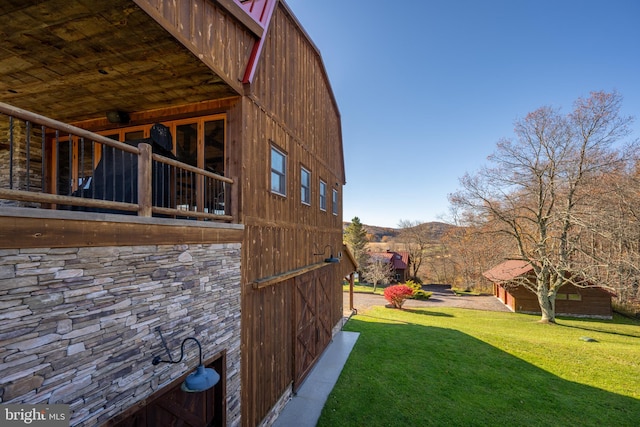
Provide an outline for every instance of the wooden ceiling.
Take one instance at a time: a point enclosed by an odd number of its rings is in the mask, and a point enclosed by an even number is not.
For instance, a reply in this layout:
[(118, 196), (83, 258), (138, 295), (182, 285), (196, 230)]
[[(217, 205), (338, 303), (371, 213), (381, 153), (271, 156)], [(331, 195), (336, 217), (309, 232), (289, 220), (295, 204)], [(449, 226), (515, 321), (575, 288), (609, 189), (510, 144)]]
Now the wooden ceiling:
[(107, 110), (133, 112), (233, 96), (238, 94), (150, 17), (130, 0), (1, 0), (0, 5), (0, 101), (59, 120), (68, 122), (104, 117)]

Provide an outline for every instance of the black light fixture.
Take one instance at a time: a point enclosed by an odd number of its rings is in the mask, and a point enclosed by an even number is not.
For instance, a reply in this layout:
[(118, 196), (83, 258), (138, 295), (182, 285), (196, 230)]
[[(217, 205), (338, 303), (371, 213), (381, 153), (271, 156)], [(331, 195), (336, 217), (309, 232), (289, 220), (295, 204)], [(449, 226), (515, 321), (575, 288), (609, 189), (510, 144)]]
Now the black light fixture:
[(200, 342), (194, 337), (188, 337), (183, 340), (181, 346), (181, 352), (180, 359), (176, 361), (172, 359), (171, 354), (163, 337), (160, 327), (156, 329), (159, 332), (163, 345), (169, 357), (169, 360), (162, 360), (160, 356), (153, 357), (152, 363), (154, 366), (160, 363), (168, 363), (175, 364), (179, 363), (183, 360), (185, 343), (189, 340), (193, 340), (197, 345), (199, 349), (199, 364), (195, 371), (189, 374), (186, 378), (181, 387), (182, 390), (186, 392), (200, 392), (208, 390), (217, 384), (220, 380), (220, 376), (213, 368), (205, 368), (202, 362), (202, 348)]
[(327, 245), (326, 245), (321, 253), (316, 253), (313, 255), (324, 255), (326, 251), (327, 247), (331, 249), (329, 258), (325, 258), (324, 262), (329, 263), (336, 263), (341, 262), (339, 258), (334, 257), (333, 253), (333, 249), (331, 245), (329, 244)]
[(130, 117), (128, 113), (123, 111), (108, 111), (106, 114), (107, 119), (110, 123), (114, 123), (125, 124), (130, 122)]

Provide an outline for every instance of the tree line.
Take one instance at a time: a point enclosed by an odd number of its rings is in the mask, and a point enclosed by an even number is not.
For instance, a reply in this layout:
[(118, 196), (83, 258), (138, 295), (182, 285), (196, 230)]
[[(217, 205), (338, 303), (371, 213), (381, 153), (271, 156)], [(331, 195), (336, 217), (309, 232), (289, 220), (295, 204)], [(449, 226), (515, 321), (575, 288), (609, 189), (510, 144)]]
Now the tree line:
[(549, 107), (542, 107), (515, 121), (513, 137), (500, 140), (488, 160), (477, 172), (465, 174), (460, 180), (461, 188), (450, 196), (452, 227), (437, 243), (425, 237), (418, 221), (401, 220), (400, 237), (412, 257), (414, 277), (421, 273), (461, 287), (475, 287), (488, 284), (482, 272), (509, 258), (523, 259), (532, 265), (535, 279), (519, 282), (537, 295), (543, 322), (555, 322), (555, 298), (561, 288), (569, 284), (579, 287), (599, 286), (608, 289), (624, 304), (632, 304), (640, 298), (640, 161), (638, 140), (629, 140), (633, 118), (621, 114), (622, 98), (618, 93), (594, 92), (587, 97), (577, 99), (569, 113)]

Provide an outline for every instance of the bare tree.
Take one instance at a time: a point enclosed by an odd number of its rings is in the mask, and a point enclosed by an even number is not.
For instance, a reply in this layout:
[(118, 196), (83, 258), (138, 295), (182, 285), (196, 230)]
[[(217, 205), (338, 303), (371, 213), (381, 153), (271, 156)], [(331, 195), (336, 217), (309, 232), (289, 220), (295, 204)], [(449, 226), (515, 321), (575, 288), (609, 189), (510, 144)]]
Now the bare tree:
[(370, 256), (364, 270), (364, 275), (367, 280), (373, 284), (373, 292), (375, 292), (378, 284), (384, 284), (389, 283), (393, 277), (393, 269), (391, 264), (387, 258), (374, 254)]
[(619, 169), (605, 177), (591, 190), (594, 195), (592, 209), (583, 215), (585, 231), (581, 237), (584, 242), (582, 255), (601, 266), (599, 275), (614, 288), (620, 302), (625, 304), (639, 297), (638, 290), (640, 279), (640, 165), (636, 165), (632, 170)]
[(477, 226), (459, 226), (448, 231), (443, 238), (443, 243), (447, 246), (451, 268), (451, 284), (464, 289), (482, 289), (488, 286), (487, 280), (481, 274), (502, 261), (507, 257), (513, 254), (515, 249), (507, 237), (490, 228), (490, 224), (484, 224)]
[(496, 152), (488, 158), (493, 165), (484, 167), (474, 175), (465, 175), (461, 180), (462, 190), (450, 196), (450, 200), (455, 206), (474, 213), (472, 217), (508, 236), (517, 248), (518, 256), (532, 264), (535, 275), (535, 282), (523, 281), (521, 284), (536, 293), (542, 314), (541, 322), (555, 322), (555, 301), (558, 290), (569, 282), (577, 286), (610, 285), (606, 283), (597, 283), (602, 266), (582, 254), (587, 253), (583, 237), (588, 223), (585, 219), (593, 208), (591, 189), (607, 175), (628, 162), (630, 149), (617, 151), (614, 147), (630, 133), (631, 118), (620, 116), (621, 97), (616, 93), (593, 92), (589, 98), (576, 100), (572, 113), (565, 116), (548, 107), (538, 109), (515, 123), (515, 140), (503, 140), (498, 143)]
[(431, 242), (430, 239), (429, 229), (425, 227), (422, 227), (423, 223), (419, 221), (404, 220), (400, 220), (398, 226), (400, 229), (400, 238), (403, 242), (406, 250), (409, 253), (411, 269), (411, 274), (412, 278), (417, 278), (419, 270), (427, 255), (427, 250)]

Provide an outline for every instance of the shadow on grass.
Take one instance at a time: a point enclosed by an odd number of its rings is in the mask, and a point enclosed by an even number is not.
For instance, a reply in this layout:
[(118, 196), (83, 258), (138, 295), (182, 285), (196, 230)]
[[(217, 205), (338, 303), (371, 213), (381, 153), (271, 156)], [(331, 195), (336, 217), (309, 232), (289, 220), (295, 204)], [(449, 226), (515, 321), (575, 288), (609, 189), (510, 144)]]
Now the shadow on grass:
[[(616, 331), (612, 331), (602, 327), (588, 327), (566, 324), (561, 321), (557, 320), (556, 325), (559, 326), (569, 328), (582, 330), (591, 332), (595, 332), (620, 336), (624, 336), (634, 338), (640, 338), (640, 329), (637, 334), (629, 334), (623, 333)], [(589, 319), (581, 319), (581, 323), (587, 323), (590, 321), (597, 322), (601, 324), (602, 321), (598, 321)]]
[(498, 426), (554, 426), (565, 425), (598, 426), (606, 425), (636, 426), (640, 412), (640, 400), (563, 379), (475, 338), (454, 329), (422, 325), (391, 319), (375, 318), (389, 323), (371, 322), (372, 315), (352, 318), (344, 329), (360, 332), (360, 337), (340, 377), (323, 410), (318, 426)]
[[(381, 315), (370, 315), (366, 314), (358, 314), (358, 318), (364, 318), (375, 319), (375, 321), (383, 321), (397, 324), (410, 325), (417, 325), (414, 323), (406, 322), (396, 318), (380, 316)], [(452, 318), (456, 316), (449, 314), (445, 313), (428, 311), (423, 309), (403, 309), (400, 311), (419, 315), (439, 317), (450, 317)], [(391, 308), (388, 309), (392, 310)]]
[(440, 312), (430, 311), (423, 309), (418, 309), (404, 308), (403, 311), (418, 315), (432, 316), (437, 317), (455, 317), (454, 315), (446, 313)]

